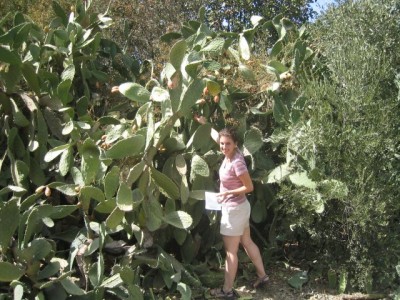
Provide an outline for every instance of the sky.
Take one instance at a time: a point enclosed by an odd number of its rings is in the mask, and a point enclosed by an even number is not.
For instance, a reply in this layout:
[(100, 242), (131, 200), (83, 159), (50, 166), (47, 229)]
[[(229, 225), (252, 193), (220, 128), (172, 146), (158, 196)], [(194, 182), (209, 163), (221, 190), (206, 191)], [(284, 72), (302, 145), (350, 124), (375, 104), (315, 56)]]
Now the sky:
[(319, 13), (319, 11), (320, 13), (322, 8), (322, 10), (329, 4), (335, 3), (335, 1), (333, 0), (317, 0), (315, 4), (314, 2), (312, 5), (313, 9)]

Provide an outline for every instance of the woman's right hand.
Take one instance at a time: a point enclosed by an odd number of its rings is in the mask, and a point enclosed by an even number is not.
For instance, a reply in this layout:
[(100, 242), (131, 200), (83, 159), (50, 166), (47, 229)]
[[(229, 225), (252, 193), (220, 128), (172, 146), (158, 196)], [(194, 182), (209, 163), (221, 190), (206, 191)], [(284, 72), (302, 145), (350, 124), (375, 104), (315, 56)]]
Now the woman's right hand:
[(226, 192), (219, 193), (215, 196), (217, 196), (217, 202), (220, 204), (226, 202), (228, 199), (229, 192), (228, 191), (224, 191)]

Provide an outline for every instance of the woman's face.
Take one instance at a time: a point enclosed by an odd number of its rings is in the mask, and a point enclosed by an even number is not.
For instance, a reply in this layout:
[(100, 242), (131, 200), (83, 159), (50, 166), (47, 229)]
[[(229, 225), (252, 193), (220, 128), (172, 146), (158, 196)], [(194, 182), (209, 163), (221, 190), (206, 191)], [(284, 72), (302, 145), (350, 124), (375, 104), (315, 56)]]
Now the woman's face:
[(232, 138), (225, 136), (221, 136), (219, 139), (220, 149), (221, 151), (225, 156), (226, 157), (230, 158), (233, 157), (237, 144), (234, 142)]

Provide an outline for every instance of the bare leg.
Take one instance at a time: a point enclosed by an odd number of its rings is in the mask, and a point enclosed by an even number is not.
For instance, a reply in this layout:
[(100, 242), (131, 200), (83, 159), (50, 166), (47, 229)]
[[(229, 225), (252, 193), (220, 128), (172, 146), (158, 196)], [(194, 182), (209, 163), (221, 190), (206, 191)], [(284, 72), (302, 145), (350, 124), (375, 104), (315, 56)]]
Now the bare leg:
[(247, 254), (253, 263), (256, 269), (257, 275), (260, 279), (267, 275), (266, 274), (264, 267), (264, 266), (260, 252), (258, 247), (252, 240), (250, 234), (250, 227), (246, 227), (244, 231), (242, 236), (240, 237), (240, 241), (244, 248)]
[(241, 238), (240, 236), (223, 236), (224, 245), (226, 253), (225, 270), (225, 279), (223, 289), (226, 293), (232, 290), (238, 267), (238, 258), (237, 254)]

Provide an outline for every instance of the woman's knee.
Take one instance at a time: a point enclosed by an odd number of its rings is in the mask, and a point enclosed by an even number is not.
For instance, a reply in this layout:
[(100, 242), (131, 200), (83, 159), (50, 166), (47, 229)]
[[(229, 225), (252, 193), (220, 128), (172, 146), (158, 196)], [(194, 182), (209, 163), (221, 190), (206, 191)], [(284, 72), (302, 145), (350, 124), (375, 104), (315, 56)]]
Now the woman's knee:
[(238, 256), (237, 252), (232, 252), (226, 251), (226, 258), (231, 259), (229, 260), (234, 260), (238, 258)]
[(246, 249), (253, 247), (254, 247), (255, 243), (253, 242), (251, 238), (246, 238), (242, 240), (241, 241), (242, 246)]

